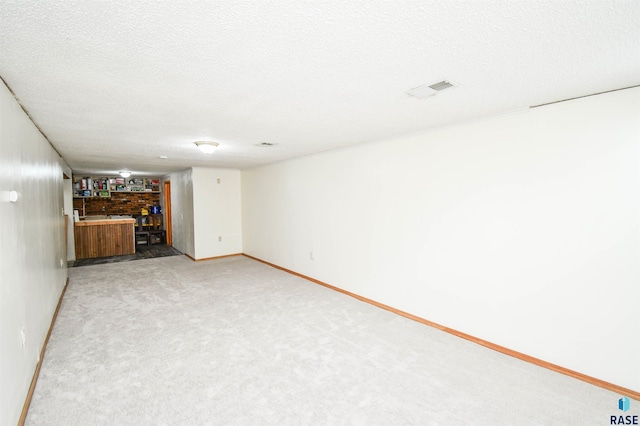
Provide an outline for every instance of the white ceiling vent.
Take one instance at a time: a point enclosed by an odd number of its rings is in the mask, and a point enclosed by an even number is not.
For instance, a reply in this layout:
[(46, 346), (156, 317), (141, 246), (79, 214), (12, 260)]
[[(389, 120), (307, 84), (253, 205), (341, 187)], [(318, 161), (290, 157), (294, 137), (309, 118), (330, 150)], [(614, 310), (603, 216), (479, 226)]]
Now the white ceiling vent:
[(430, 88), (438, 92), (449, 88), (454, 87), (454, 84), (448, 81), (443, 80), (439, 82), (429, 85)]
[(443, 80), (429, 85), (424, 85), (416, 87), (407, 91), (406, 94), (421, 99), (436, 95), (441, 91), (454, 87), (459, 85), (447, 80)]

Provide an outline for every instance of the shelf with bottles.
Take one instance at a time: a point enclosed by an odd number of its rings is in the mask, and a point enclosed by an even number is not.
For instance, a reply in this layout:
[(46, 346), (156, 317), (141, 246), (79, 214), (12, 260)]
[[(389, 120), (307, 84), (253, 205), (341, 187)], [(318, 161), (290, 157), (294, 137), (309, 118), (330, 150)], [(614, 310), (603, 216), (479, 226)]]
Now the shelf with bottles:
[(79, 177), (73, 176), (73, 194), (74, 198), (110, 197), (112, 193), (131, 192), (160, 193), (160, 182), (159, 178), (151, 178), (131, 177), (127, 178), (107, 176), (87, 176)]
[(83, 198), (94, 197), (110, 197), (109, 184), (109, 179), (105, 177), (84, 176), (86, 177), (74, 177), (73, 190), (73, 196), (77, 198), (79, 197)]
[(126, 178), (118, 177), (109, 178), (110, 192), (160, 192), (160, 180), (157, 178), (148, 178), (132, 177)]

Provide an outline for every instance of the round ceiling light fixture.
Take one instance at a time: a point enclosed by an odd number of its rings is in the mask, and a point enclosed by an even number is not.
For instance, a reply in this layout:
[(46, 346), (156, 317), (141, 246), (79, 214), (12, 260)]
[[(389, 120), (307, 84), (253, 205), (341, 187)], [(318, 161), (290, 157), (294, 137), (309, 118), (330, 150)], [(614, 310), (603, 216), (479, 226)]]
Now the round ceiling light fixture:
[(119, 174), (124, 178), (128, 178), (131, 174), (131, 172), (127, 171), (120, 171)]
[(205, 141), (197, 141), (199, 142), (195, 142), (196, 146), (200, 149), (200, 151), (206, 154), (211, 154), (218, 148), (219, 144), (215, 142)]

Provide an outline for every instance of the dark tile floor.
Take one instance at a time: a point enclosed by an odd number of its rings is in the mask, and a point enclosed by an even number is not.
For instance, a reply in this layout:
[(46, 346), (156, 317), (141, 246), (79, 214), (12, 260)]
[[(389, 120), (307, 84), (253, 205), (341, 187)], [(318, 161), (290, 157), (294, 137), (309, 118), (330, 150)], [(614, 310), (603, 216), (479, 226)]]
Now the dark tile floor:
[(109, 263), (123, 262), (144, 259), (180, 255), (184, 254), (174, 248), (163, 244), (155, 244), (157, 245), (141, 246), (136, 247), (136, 254), (106, 257), (96, 258), (81, 259), (74, 261), (72, 266), (70, 261), (69, 266), (77, 267)]

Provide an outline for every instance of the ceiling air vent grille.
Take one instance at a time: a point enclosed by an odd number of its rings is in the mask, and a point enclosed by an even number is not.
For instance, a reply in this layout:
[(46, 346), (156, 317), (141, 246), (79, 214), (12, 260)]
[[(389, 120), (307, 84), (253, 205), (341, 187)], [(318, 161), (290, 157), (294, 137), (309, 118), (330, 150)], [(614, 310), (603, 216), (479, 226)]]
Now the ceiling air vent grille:
[(443, 81), (427, 86), (434, 90), (438, 92), (455, 86), (451, 83), (443, 80)]
[(433, 96), (446, 89), (452, 88), (458, 85), (448, 80), (442, 80), (444, 81), (437, 82), (430, 85), (424, 85), (416, 87), (407, 91), (406, 94), (416, 98), (422, 99)]

